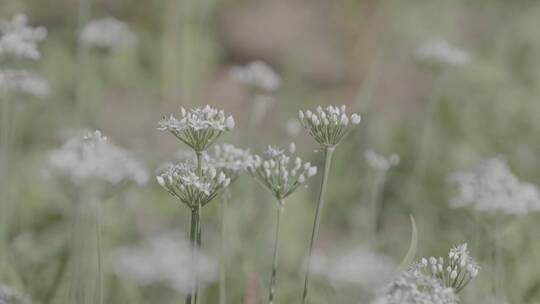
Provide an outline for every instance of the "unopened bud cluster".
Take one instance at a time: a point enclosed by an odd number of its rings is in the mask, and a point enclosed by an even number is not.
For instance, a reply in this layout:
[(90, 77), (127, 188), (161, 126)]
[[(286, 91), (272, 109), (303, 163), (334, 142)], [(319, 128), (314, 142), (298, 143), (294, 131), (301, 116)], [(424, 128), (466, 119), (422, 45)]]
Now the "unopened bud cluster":
[(159, 175), (156, 178), (158, 182), (164, 189), (189, 207), (193, 209), (204, 206), (214, 198), (225, 188), (230, 184), (230, 178), (224, 173), (211, 166), (202, 166), (199, 173), (198, 169), (195, 165), (188, 163), (181, 163), (176, 165), (172, 165)]
[(346, 115), (346, 108), (344, 104), (342, 107), (329, 106), (324, 109), (319, 106), (315, 112), (308, 110), (304, 112), (299, 110), (299, 118), (302, 125), (318, 143), (325, 147), (335, 147), (350, 130), (351, 132), (351, 126), (359, 124), (361, 120), (361, 116), (355, 113), (350, 116)]
[(225, 132), (234, 128), (235, 124), (234, 118), (231, 116), (226, 117), (224, 111), (215, 109), (207, 105), (206, 107), (200, 107), (187, 110), (181, 107), (181, 116), (177, 119), (173, 114), (168, 118), (163, 118), (159, 123), (158, 129), (164, 131), (169, 131), (181, 141), (199, 153), (206, 150), (212, 144)]
[[(253, 156), (248, 166), (248, 171), (252, 175), (279, 200), (284, 199), (305, 183), (307, 179), (313, 176), (317, 173), (317, 168), (308, 162), (303, 162), (300, 157), (293, 158), (284, 151), (276, 147), (269, 146), (263, 157), (256, 155)], [(294, 144), (291, 144), (289, 153), (294, 153)]]
[(440, 280), (444, 286), (452, 288), (458, 293), (473, 279), (478, 275), (479, 267), (470, 254), (467, 248), (467, 244), (462, 244), (451, 249), (446, 260), (442, 257), (434, 258), (436, 257), (423, 258), (420, 263), (415, 267)]

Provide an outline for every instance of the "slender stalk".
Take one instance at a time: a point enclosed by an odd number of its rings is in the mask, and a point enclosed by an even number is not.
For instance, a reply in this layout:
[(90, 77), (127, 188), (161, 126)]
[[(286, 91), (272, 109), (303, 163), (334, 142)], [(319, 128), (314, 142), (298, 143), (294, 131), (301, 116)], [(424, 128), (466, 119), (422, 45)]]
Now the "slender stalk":
[(67, 268), (69, 257), (69, 252), (68, 248), (64, 248), (60, 256), (60, 260), (57, 272), (56, 272), (52, 283), (44, 297), (43, 304), (50, 304), (55, 296), (59, 288)]
[(308, 255), (308, 261), (306, 269), (303, 294), (302, 303), (306, 304), (308, 300), (309, 282), (311, 266), (311, 259), (313, 251), (314, 245), (318, 237), (321, 217), (322, 211), (324, 204), (324, 199), (326, 191), (326, 187), (328, 180), (333, 154), (335, 147), (326, 147), (324, 151), (325, 155), (325, 161), (323, 174), (318, 201), (311, 237), (310, 245)]
[[(190, 244), (192, 252), (191, 255), (191, 260), (195, 262), (196, 248), (197, 237), (198, 215), (198, 211), (196, 208), (192, 208), (191, 210), (190, 227)], [(194, 284), (191, 293), (188, 294), (186, 298), (186, 304), (191, 304), (192, 302), (192, 297), (194, 297), (196, 292), (196, 284)], [(194, 269), (194, 271), (193, 275), (196, 275), (196, 269)], [(194, 263), (191, 264), (194, 265)]]
[(381, 172), (377, 171), (376, 174), (372, 191), (371, 198), (371, 205), (373, 209), (373, 236), (376, 238), (379, 233), (381, 229), (381, 220), (383, 207), (383, 203), (380, 198), (384, 187), (385, 176), (385, 172)]
[(222, 236), (221, 237), (221, 261), (220, 276), (219, 299), (219, 304), (226, 304), (227, 300), (226, 297), (226, 267), (228, 258), (227, 251), (226, 241), (227, 229), (227, 208), (229, 196), (228, 194), (228, 190), (222, 195), (222, 220), (221, 225), (222, 223), (221, 232)]
[(75, 103), (77, 118), (83, 120), (85, 111), (84, 88), (86, 82), (84, 78), (86, 70), (86, 64), (88, 56), (88, 50), (82, 43), (80, 37), (84, 27), (89, 19), (92, 2), (92, 0), (79, 0), (77, 27), (77, 51), (76, 60), (77, 72), (75, 73), (76, 77), (75, 98)]
[(98, 201), (95, 205), (95, 223), (96, 235), (97, 257), (97, 268), (98, 272), (97, 277), (98, 280), (97, 285), (97, 293), (99, 304), (103, 304), (103, 264), (102, 257), (103, 253), (102, 246), (102, 238), (101, 221), (101, 217), (100, 204)]
[[(200, 279), (199, 277), (198, 252), (200, 249), (202, 244), (201, 219), (202, 207), (199, 202), (197, 206), (196, 220), (197, 224), (196, 227), (196, 241), (194, 245), (195, 251), (194, 261), (195, 273), (194, 272), (195, 278), (194, 294), (193, 296), (194, 304), (198, 304), (199, 300)], [(197, 161), (197, 174), (200, 178), (202, 175), (202, 152), (196, 151)]]
[(495, 232), (494, 239), (494, 251), (493, 255), (494, 261), (494, 294), (498, 300), (506, 300), (506, 294), (504, 288), (504, 280), (505, 275), (503, 257), (503, 238), (499, 229), (501, 226), (500, 220), (496, 220), (496, 226), (493, 231)]
[(270, 283), (269, 294), (269, 304), (273, 303), (275, 293), (276, 285), (277, 272), (278, 260), (279, 242), (280, 222), (281, 215), (283, 211), (283, 199), (278, 200), (277, 216), (277, 220), (276, 224), (275, 237), (272, 268)]
[[(9, 169), (8, 163), (9, 165), (10, 132), (11, 128), (10, 121), (11, 110), (9, 98), (2, 98), (0, 101), (2, 107), (0, 143), (0, 196), (1, 202), (0, 209), (0, 251), (0, 258), (5, 258), (5, 251), (7, 241), (9, 212), (9, 208), (10, 206), (8, 194), (9, 188), (8, 183), (9, 179), (8, 174)], [(1, 97), (5, 97), (4, 93)]]

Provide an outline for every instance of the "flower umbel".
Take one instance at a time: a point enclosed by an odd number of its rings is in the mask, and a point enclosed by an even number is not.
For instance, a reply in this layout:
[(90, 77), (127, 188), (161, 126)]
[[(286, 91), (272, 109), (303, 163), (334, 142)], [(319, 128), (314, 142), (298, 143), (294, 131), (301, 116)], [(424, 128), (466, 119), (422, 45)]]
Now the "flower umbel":
[(47, 30), (43, 27), (32, 27), (27, 25), (27, 16), (19, 14), (19, 15), (14, 16), (12, 20), (0, 20), (0, 57), (11, 56), (19, 58), (31, 59), (35, 60), (39, 59), (41, 55), (38, 49), (38, 43), (44, 40), (47, 35)]
[(365, 152), (365, 157), (367, 162), (369, 166), (378, 171), (388, 171), (389, 169), (398, 165), (400, 161), (400, 157), (396, 154), (392, 154), (388, 156), (383, 155), (378, 153), (370, 149)]
[(84, 45), (96, 47), (104, 49), (112, 49), (132, 45), (135, 41), (135, 35), (130, 31), (129, 26), (125, 23), (113, 18), (105, 18), (103, 19), (93, 20), (86, 25), (83, 30), (80, 37), (81, 41)]
[[(301, 158), (297, 157), (293, 160), (285, 151), (278, 148), (270, 146), (263, 157), (256, 155), (253, 156), (248, 166), (248, 171), (254, 177), (279, 200), (283, 200), (306, 182), (307, 179), (313, 176), (317, 173), (317, 168), (308, 162), (303, 162)], [(294, 153), (294, 143), (290, 148), (290, 154)]]
[(31, 297), (27, 295), (19, 293), (18, 291), (8, 286), (1, 283), (0, 284), (0, 304), (30, 304), (32, 301)]
[(325, 147), (333, 147), (339, 144), (343, 137), (351, 131), (351, 126), (359, 124), (361, 120), (361, 116), (355, 113), (350, 116), (346, 115), (346, 106), (344, 105), (340, 107), (329, 106), (324, 109), (319, 106), (315, 112), (308, 110), (304, 112), (299, 110), (299, 118), (302, 125), (318, 143)]
[(453, 247), (449, 252), (447, 262), (443, 257), (434, 258), (436, 257), (424, 258), (415, 267), (418, 271), (423, 271), (426, 275), (430, 275), (440, 280), (444, 287), (453, 288), (457, 294), (470, 283), (478, 274), (480, 268), (470, 254), (467, 248), (467, 244), (466, 243)]
[(30, 71), (22, 70), (8, 69), (0, 70), (0, 89), (9, 92), (19, 92), (28, 94), (39, 98), (47, 96), (49, 93), (49, 86), (47, 82), (42, 78), (36, 74)]
[(224, 172), (226, 176), (230, 177), (231, 181), (235, 181), (240, 172), (246, 170), (247, 167), (251, 159), (251, 153), (247, 150), (238, 148), (231, 144), (219, 144), (214, 146), (205, 153), (203, 157), (205, 163), (219, 170)]
[(214, 167), (207, 165), (201, 167), (200, 176), (195, 165), (188, 163), (181, 163), (169, 167), (162, 173), (156, 177), (159, 184), (168, 192), (192, 209), (204, 206), (211, 201), (225, 188), (230, 184), (230, 178), (225, 175), (222, 171), (218, 171)]
[(226, 117), (224, 111), (215, 109), (207, 105), (206, 107), (200, 107), (187, 110), (181, 107), (181, 118), (176, 118), (173, 114), (168, 118), (163, 118), (159, 123), (158, 129), (164, 131), (169, 131), (179, 139), (198, 153), (205, 151), (211, 145), (225, 132), (234, 128), (235, 124), (234, 118), (231, 116)]

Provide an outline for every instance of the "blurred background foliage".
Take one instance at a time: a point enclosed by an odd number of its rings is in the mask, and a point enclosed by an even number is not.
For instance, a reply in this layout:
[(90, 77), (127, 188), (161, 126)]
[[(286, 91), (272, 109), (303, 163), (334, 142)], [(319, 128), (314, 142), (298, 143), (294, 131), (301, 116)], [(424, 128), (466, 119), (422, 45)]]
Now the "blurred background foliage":
[[(82, 63), (77, 63), (78, 0), (1, 0), (0, 15), (6, 19), (17, 13), (27, 13), (32, 24), (46, 26), (50, 34), (41, 47), (43, 56), (35, 68), (50, 83), (51, 93), (46, 100), (33, 100), (17, 103), (17, 150), (11, 186), (17, 208), (10, 227), (10, 248), (25, 290), (39, 303), (49, 286), (70, 235), (70, 199), (39, 174), (47, 151), (60, 145), (60, 134), (65, 128), (82, 127), (98, 128), (117, 142), (142, 154), (151, 173), (162, 162), (173, 158), (180, 145), (172, 136), (156, 131), (157, 120), (183, 106), (212, 105), (234, 115), (238, 128), (221, 140), (259, 152), (268, 144), (284, 145), (294, 140), (302, 156), (320, 166), (322, 159), (312, 139), (302, 132), (294, 139), (287, 135), (286, 121), (297, 116), (297, 110), (329, 104), (347, 104), (349, 109), (363, 114), (363, 123), (337, 148), (318, 248), (327, 254), (363, 245), (400, 260), (406, 253), (410, 237), (409, 215), (416, 217), (419, 233), (419, 255), (442, 255), (453, 244), (468, 242), (483, 268), (480, 277), (464, 292), (463, 303), (481, 303), (492, 294), (489, 233), (479, 228), (471, 211), (449, 209), (447, 202), (452, 193), (447, 184), (448, 173), (469, 166), (481, 158), (503, 155), (518, 177), (540, 185), (539, 160), (540, 144), (535, 135), (540, 134), (540, 36), (538, 32), (540, 2), (527, 0), (507, 1), (481, 0), (442, 1), (198, 0), (94, 0), (88, 13), (89, 19), (112, 16), (127, 23), (138, 38), (134, 47), (108, 51), (88, 50)], [(232, 250), (228, 278), (229, 303), (240, 303), (252, 277), (265, 295), (271, 264), (270, 252), (275, 213), (272, 199), (245, 175), (233, 186), (227, 246)], [(186, 231), (188, 212), (152, 181), (144, 187), (131, 187), (103, 202), (105, 252), (134, 242), (163, 229)], [(505, 227), (505, 289), (510, 303), (540, 303), (540, 251), (538, 213), (509, 219)], [(307, 249), (319, 178), (287, 201), (278, 284), (278, 303), (294, 303), (300, 300), (303, 273), (301, 263)], [(262, 120), (253, 125), (253, 92), (228, 78), (229, 67), (260, 59), (273, 67), (281, 76), (283, 85), (275, 95), (276, 102)], [(364, 151), (370, 148), (387, 154), (395, 152), (401, 156), (401, 165), (389, 171), (383, 193), (382, 233), (373, 241), (369, 200), (373, 186), (374, 173), (364, 159)], [(110, 273), (106, 274), (106, 303), (178, 303), (183, 297), (160, 287), (142, 287)], [(439, 37), (472, 53), (471, 63), (461, 66), (433, 66), (420, 63), (414, 56), (417, 46)], [(321, 279), (313, 280), (313, 303), (368, 303), (371, 291), (354, 288), (334, 288)], [(219, 201), (204, 210), (204, 247), (212, 256), (219, 256), (220, 240)], [(217, 282), (205, 289), (203, 303), (217, 302)], [(75, 101), (77, 81), (81, 84), (82, 111), (77, 113)]]

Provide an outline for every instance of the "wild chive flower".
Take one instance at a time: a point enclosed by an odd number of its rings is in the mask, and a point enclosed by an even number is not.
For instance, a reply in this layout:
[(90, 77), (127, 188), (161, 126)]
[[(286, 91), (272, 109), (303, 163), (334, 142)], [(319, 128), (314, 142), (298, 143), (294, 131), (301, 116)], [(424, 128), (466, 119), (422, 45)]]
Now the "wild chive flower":
[(197, 167), (192, 164), (186, 163), (181, 163), (169, 167), (162, 173), (156, 177), (157, 181), (165, 190), (185, 204), (193, 210), (203, 206), (207, 204), (211, 201), (225, 188), (230, 184), (230, 178), (226, 176), (223, 172), (216, 170), (214, 167), (207, 165), (201, 167), (201, 174), (199, 175), (197, 171)]
[(314, 253), (311, 259), (311, 266), (313, 274), (327, 279), (333, 286), (358, 286), (363, 288), (370, 289), (384, 282), (393, 276), (398, 266), (394, 260), (386, 256), (364, 248), (355, 248), (353, 250), (332, 256), (325, 256), (317, 252)]
[(346, 107), (344, 105), (339, 108), (335, 106), (329, 106), (324, 109), (319, 106), (315, 112), (308, 110), (304, 112), (299, 110), (299, 118), (302, 125), (316, 141), (324, 147), (334, 147), (339, 144), (339, 143), (345, 135), (351, 131), (351, 126), (359, 124), (361, 120), (361, 116), (355, 113), (350, 116), (346, 115)]
[(279, 75), (268, 65), (261, 61), (255, 61), (243, 66), (230, 68), (230, 75), (232, 79), (246, 85), (249, 85), (261, 90), (270, 92), (275, 91), (280, 87), (281, 81)]
[(76, 186), (85, 187), (92, 183), (110, 186), (114, 186), (123, 182), (132, 181), (138, 184), (146, 183), (148, 175), (142, 164), (134, 158), (130, 152), (113, 144), (99, 131), (87, 132), (84, 136), (79, 134), (67, 140), (62, 147), (49, 153), (45, 170), (46, 176), (53, 176), (61, 178)]
[[(248, 172), (268, 190), (273, 194), (276, 199), (283, 200), (291, 194), (302, 185), (306, 183), (307, 179), (313, 176), (317, 173), (317, 168), (308, 162), (303, 162), (301, 158), (297, 157), (293, 160), (285, 151), (273, 146), (269, 146), (263, 157), (254, 154), (248, 166)], [(291, 146), (290, 153), (294, 153), (294, 146)]]
[(36, 74), (30, 71), (22, 70), (2, 69), (4, 70), (0, 70), (0, 91), (13, 92), (19, 92), (31, 95), (35, 97), (41, 98), (47, 96), (49, 93), (49, 87), (47, 82), (42, 78)]
[(230, 177), (231, 181), (235, 181), (240, 172), (246, 170), (247, 167), (251, 159), (251, 155), (249, 150), (240, 149), (231, 144), (218, 144), (209, 149), (203, 156), (203, 160), (210, 166), (224, 172), (226, 176)]
[(0, 304), (30, 304), (32, 301), (31, 297), (27, 295), (23, 294), (22, 294), (13, 288), (10, 287), (6, 285), (0, 283)]
[(422, 45), (416, 49), (416, 57), (420, 60), (428, 62), (438, 63), (443, 64), (457, 66), (461, 66), (467, 64), (471, 61), (471, 54), (467, 51), (456, 47), (450, 44), (444, 40), (435, 40)]
[(172, 115), (168, 118), (163, 118), (159, 123), (158, 129), (164, 131), (168, 131), (174, 135), (179, 139), (198, 153), (205, 151), (211, 145), (225, 132), (233, 129), (235, 125), (234, 117), (230, 116), (226, 117), (223, 110), (217, 110), (207, 105), (206, 107), (201, 107), (188, 110), (181, 108), (181, 117), (177, 118)]
[(135, 36), (131, 31), (126, 23), (120, 21), (114, 18), (105, 18), (103, 19), (93, 20), (84, 27), (80, 38), (82, 43), (87, 46), (95, 47), (105, 49), (112, 49), (122, 47), (130, 46), (136, 41)]
[(459, 304), (459, 299), (453, 288), (443, 287), (440, 280), (421, 271), (416, 269), (410, 269), (403, 272), (396, 278), (379, 291), (375, 299), (371, 304)]
[[(191, 248), (188, 242), (173, 234), (167, 233), (146, 239), (142, 244), (121, 248), (114, 250), (110, 257), (111, 267), (112, 271), (117, 274), (131, 279), (143, 285), (163, 285), (168, 287), (181, 294), (190, 294), (196, 283), (196, 277), (201, 284), (214, 282), (217, 276), (218, 266), (217, 261), (197, 248)], [(197, 251), (197, 263), (193, 263), (192, 256), (193, 250)]]
[(492, 158), (483, 160), (475, 167), (469, 170), (461, 171), (456, 172), (450, 175), (449, 180), (457, 185), (458, 190), (458, 194), (450, 200), (450, 206), (456, 208), (469, 206), (478, 211), (485, 212), (499, 212), (504, 214), (517, 215), (540, 210), (540, 196), (537, 188), (533, 184), (520, 181), (510, 170), (506, 162), (500, 158)]
[(392, 154), (388, 156), (385, 156), (374, 151), (370, 149), (365, 152), (365, 157), (367, 162), (370, 167), (378, 171), (382, 172), (387, 171), (391, 168), (398, 165), (400, 161), (400, 157), (396, 154)]
[(465, 287), (477, 276), (480, 269), (475, 260), (471, 257), (466, 243), (454, 247), (449, 252), (447, 262), (443, 257), (434, 258), (436, 257), (424, 258), (415, 266), (418, 270), (423, 271), (426, 275), (430, 275), (440, 280), (444, 287), (453, 288), (457, 294)]
[(12, 20), (0, 20), (0, 58), (13, 56), (14, 57), (24, 59), (39, 59), (41, 55), (38, 49), (37, 45), (47, 37), (47, 30), (43, 27), (32, 27), (27, 25), (27, 16), (20, 14), (15, 16), (14, 16)]

